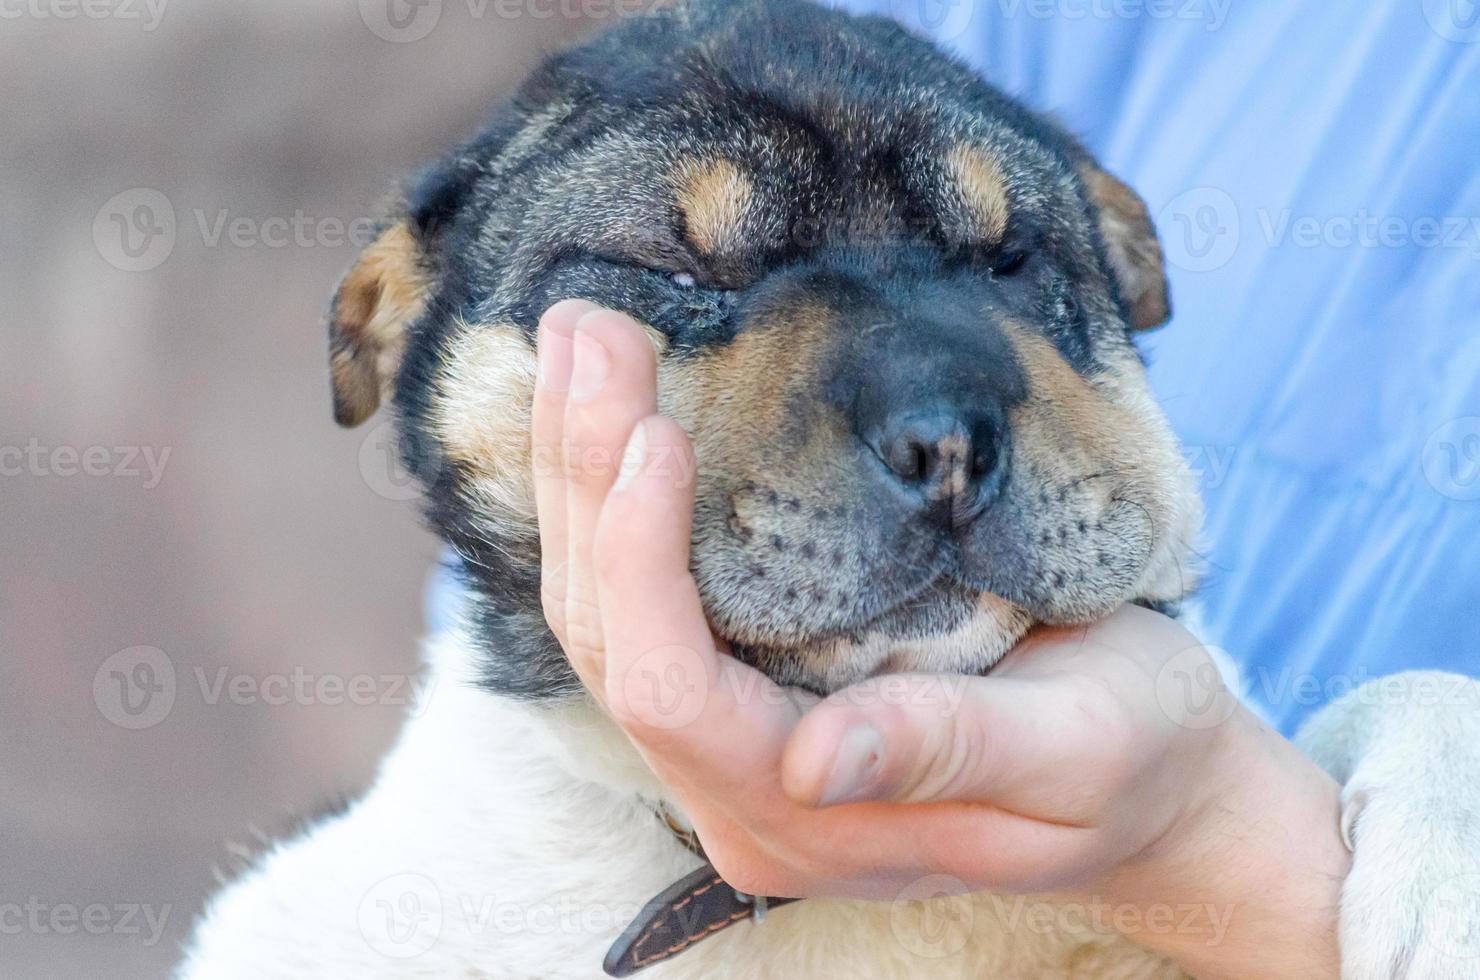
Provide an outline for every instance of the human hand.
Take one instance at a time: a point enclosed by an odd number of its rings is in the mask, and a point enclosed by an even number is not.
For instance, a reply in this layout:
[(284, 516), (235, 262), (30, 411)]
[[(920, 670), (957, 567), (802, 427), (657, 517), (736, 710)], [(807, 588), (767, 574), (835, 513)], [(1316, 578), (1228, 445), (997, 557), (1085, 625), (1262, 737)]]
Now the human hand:
[[(1095, 626), (1038, 630), (984, 678), (898, 675), (873, 679), (823, 699), (779, 688), (755, 669), (729, 656), (711, 632), (688, 564), (691, 526), (696, 465), (687, 435), (657, 413), (655, 358), (643, 329), (622, 315), (572, 300), (552, 308), (543, 319), (533, 425), (546, 616), (579, 675), (685, 809), (717, 870), (736, 888), (756, 894), (888, 898), (925, 875), (948, 874), (965, 889), (1095, 896), (1130, 904), (1189, 904), (1242, 910), (1247, 937), (1201, 958), (1179, 947), (1206, 940), (1206, 929), (1164, 938), (1166, 950), (1210, 977), (1236, 958), (1243, 975), (1321, 975), (1301, 965), (1334, 964), (1334, 896), (1346, 863), (1336, 831), (1336, 784), (1224, 694), (1227, 713), (1210, 724), (1188, 715), (1158, 682), (1172, 667), (1206, 678), (1212, 666), (1192, 636), (1166, 617), (1128, 607)], [(1267, 960), (1282, 968), (1250, 969)]]

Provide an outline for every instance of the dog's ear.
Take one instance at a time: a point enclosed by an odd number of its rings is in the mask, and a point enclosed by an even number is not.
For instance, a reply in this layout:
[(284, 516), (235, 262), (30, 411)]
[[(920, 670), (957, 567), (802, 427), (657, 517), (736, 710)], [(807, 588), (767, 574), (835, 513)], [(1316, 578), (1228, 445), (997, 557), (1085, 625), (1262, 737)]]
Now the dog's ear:
[(402, 217), (384, 227), (340, 283), (329, 312), (330, 361), (336, 422), (349, 428), (369, 419), (384, 398), (390, 398), (405, 345), (408, 328), (424, 312), (432, 278), (424, 244), (409, 218)]
[(1129, 313), (1132, 328), (1138, 330), (1152, 329), (1165, 323), (1171, 316), (1169, 290), (1165, 272), (1163, 252), (1146, 205), (1131, 188), (1089, 159), (1080, 164), (1080, 175), (1088, 198), (1096, 212), (1099, 230), (1120, 295)]
[(329, 311), (330, 360), (336, 421), (345, 426), (355, 426), (369, 418), (392, 393), (410, 328), (425, 312), (439, 273), (441, 244), (470, 187), (469, 165), (455, 157), (427, 168), (409, 180), (400, 204), (339, 285)]

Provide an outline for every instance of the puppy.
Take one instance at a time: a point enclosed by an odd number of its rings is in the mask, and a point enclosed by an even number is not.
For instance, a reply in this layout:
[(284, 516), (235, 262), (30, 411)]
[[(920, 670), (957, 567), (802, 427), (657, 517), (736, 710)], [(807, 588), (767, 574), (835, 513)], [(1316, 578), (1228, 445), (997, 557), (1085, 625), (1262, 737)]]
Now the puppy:
[[(480, 136), (412, 180), (378, 236), (340, 285), (329, 316), (336, 419), (354, 426), (390, 402), (431, 524), (459, 555), (468, 595), (460, 626), (430, 643), (431, 691), (364, 800), (272, 852), (214, 901), (183, 973), (189, 977), (597, 977), (607, 950), (646, 900), (700, 863), (661, 819), (664, 791), (585, 696), (543, 619), (529, 437), (536, 318), (558, 299), (582, 296), (645, 322), (660, 360), (660, 408), (692, 433), (699, 461), (692, 566), (713, 625), (735, 653), (784, 683), (824, 693), (884, 671), (986, 672), (1034, 623), (1085, 623), (1129, 601), (1173, 610), (1192, 590), (1199, 501), (1173, 435), (1151, 397), (1133, 337), (1170, 317), (1161, 250), (1143, 202), (1065, 133), (888, 20), (848, 16), (793, 0), (683, 3), (623, 24), (540, 68)], [(1180, 970), (1104, 930), (1021, 928), (1008, 900), (986, 895), (955, 899), (943, 934), (922, 927), (924, 904), (811, 900), (722, 932), (652, 966), (651, 977), (1178, 977)], [(1412, 825), (1368, 832), (1356, 818), (1357, 868), (1382, 868), (1358, 897), (1374, 963), (1399, 968), (1436, 918), (1405, 908), (1403, 939), (1383, 946), (1391, 884), (1431, 885), (1396, 857), (1413, 852)], [(1318, 740), (1333, 771), (1358, 772), (1391, 740), (1368, 738), (1355, 709), (1336, 709)], [(1405, 790), (1436, 764), (1426, 757), (1359, 793), (1411, 816)], [(1475, 712), (1461, 710), (1446, 732), (1416, 735), (1418, 756), (1467, 744)], [(1436, 799), (1421, 820), (1430, 840), (1464, 824), (1450, 800)]]

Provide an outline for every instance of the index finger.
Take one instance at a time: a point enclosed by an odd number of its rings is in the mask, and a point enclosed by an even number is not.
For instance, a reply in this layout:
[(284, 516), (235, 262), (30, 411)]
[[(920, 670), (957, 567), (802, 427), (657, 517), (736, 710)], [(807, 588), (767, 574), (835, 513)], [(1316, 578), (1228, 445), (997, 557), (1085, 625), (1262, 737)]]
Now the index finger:
[(797, 699), (757, 670), (717, 650), (689, 564), (696, 467), (687, 434), (673, 421), (652, 415), (636, 426), (621, 469), (626, 478), (608, 495), (599, 518), (594, 551), (598, 597), (607, 640), (606, 703), (629, 734), (656, 761), (682, 769), (687, 781), (718, 795), (776, 780), (782, 750), (802, 711)]
[(564, 644), (564, 605), (567, 593), (567, 543), (564, 470), (562, 451), (566, 395), (573, 360), (572, 340), (576, 324), (585, 314), (599, 308), (595, 303), (580, 299), (564, 301), (553, 306), (541, 317), (538, 334), (538, 372), (532, 408), (531, 433), (531, 457), (541, 552), (542, 599), (546, 616), (558, 639)]

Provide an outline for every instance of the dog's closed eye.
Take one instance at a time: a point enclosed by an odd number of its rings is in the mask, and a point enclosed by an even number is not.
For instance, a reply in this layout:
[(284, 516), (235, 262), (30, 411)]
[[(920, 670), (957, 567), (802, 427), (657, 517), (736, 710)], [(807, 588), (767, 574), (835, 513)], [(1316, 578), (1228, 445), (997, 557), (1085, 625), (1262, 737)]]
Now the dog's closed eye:
[(704, 293), (724, 296), (735, 292), (734, 287), (728, 284), (720, 283), (690, 272), (659, 273), (666, 275), (671, 284), (683, 292)]
[(1007, 251), (998, 255), (990, 262), (989, 269), (993, 275), (999, 277), (1010, 277), (1022, 271), (1027, 264), (1030, 256), (1028, 251), (1024, 249)]
[(730, 288), (712, 282), (708, 277), (695, 272), (690, 262), (684, 258), (661, 255), (626, 255), (600, 251), (592, 251), (584, 254), (586, 258), (611, 266), (661, 278), (682, 291), (728, 292)]

